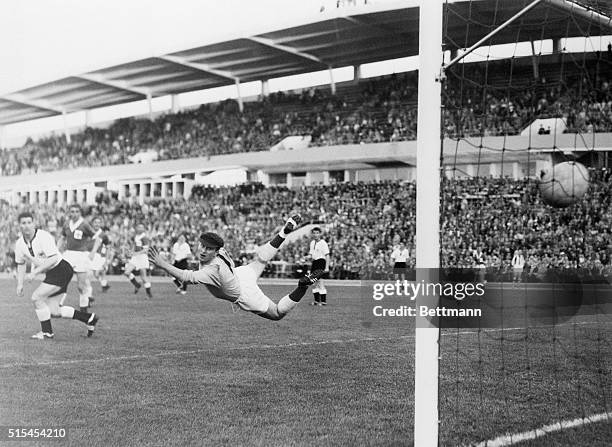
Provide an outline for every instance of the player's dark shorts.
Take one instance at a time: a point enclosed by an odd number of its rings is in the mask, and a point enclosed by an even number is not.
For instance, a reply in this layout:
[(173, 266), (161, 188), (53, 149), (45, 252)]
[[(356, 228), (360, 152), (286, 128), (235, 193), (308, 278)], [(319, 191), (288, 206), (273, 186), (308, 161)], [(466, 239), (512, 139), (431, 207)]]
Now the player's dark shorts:
[(73, 276), (74, 272), (70, 264), (66, 260), (62, 259), (59, 264), (47, 272), (43, 282), (44, 283), (52, 285), (59, 286), (60, 290), (51, 296), (53, 296), (67, 292), (67, 288)]
[(188, 258), (185, 258), (174, 262), (173, 265), (175, 267), (183, 270), (188, 269)]
[[(325, 270), (326, 266), (326, 259), (324, 258), (320, 258), (322, 259), (317, 259), (312, 261), (311, 268), (311, 272), (315, 270)], [(325, 276), (325, 275), (321, 277), (322, 278), (326, 277)]]
[(407, 267), (407, 266), (406, 262), (395, 262), (393, 268), (394, 272), (397, 273), (402, 273), (406, 271)]

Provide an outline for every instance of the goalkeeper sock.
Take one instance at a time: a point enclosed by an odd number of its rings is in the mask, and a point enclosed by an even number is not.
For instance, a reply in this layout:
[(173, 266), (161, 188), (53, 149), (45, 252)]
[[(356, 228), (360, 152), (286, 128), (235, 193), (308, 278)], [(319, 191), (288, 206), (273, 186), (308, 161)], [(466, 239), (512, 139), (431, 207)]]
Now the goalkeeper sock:
[(298, 286), (295, 290), (291, 292), (288, 296), (291, 300), (295, 302), (299, 302), (306, 293), (309, 287), (305, 286)]
[(275, 236), (269, 243), (271, 246), (277, 249), (280, 248), (280, 247), (285, 240), (285, 237), (281, 236), (281, 234), (279, 234)]
[(88, 323), (90, 319), (92, 314), (88, 312), (81, 310), (75, 310), (72, 318), (82, 322), (84, 323)]

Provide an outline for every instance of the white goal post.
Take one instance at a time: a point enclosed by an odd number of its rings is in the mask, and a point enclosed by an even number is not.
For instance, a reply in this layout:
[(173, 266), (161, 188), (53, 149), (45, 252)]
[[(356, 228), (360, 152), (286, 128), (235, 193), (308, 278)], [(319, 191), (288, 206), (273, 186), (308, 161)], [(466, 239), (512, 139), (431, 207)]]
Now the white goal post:
[[(419, 52), (417, 146), (416, 199), (416, 253), (417, 281), (429, 281), (428, 272), (438, 268), (440, 263), (440, 243), (439, 232), (440, 210), (440, 166), (441, 144), (440, 132), (441, 120), (441, 86), (438, 78), (441, 72), (443, 59), (442, 46), (443, 0), (421, 0), (419, 15)], [(415, 340), (415, 383), (414, 432), (414, 446), (438, 446), (438, 405), (439, 337), (440, 331), (423, 317), (417, 317)], [(417, 296), (417, 305), (437, 306), (437, 297), (429, 297)]]

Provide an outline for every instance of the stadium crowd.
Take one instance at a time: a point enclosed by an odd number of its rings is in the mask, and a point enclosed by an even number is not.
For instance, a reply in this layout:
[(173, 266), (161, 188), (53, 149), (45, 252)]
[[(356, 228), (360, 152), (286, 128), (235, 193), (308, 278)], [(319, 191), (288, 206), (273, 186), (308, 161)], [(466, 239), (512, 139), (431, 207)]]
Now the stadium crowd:
[[(339, 87), (336, 95), (332, 95), (329, 89), (307, 89), (298, 93), (284, 92), (273, 93), (255, 102), (246, 102), (242, 113), (234, 100), (202, 105), (196, 109), (162, 115), (155, 119), (131, 118), (117, 120), (107, 128), (88, 128), (71, 136), (69, 143), (63, 135), (48, 136), (35, 142), (30, 139), (22, 148), (0, 151), (0, 175), (14, 175), (46, 171), (128, 163), (139, 152), (153, 151), (159, 160), (267, 150), (289, 135), (311, 136), (311, 146), (323, 146), (411, 140), (416, 138), (417, 73), (409, 72), (360, 82), (356, 85)], [(507, 81), (508, 61), (463, 65), (449, 72), (443, 94), (445, 135), (456, 138), (493, 135), (516, 135), (537, 118), (562, 117), (570, 132), (597, 132), (612, 131), (612, 96), (609, 59), (603, 57), (584, 66), (568, 62), (561, 78), (558, 63), (541, 66), (539, 79), (534, 80), (531, 66), (514, 69), (512, 82)]]
[[(239, 263), (248, 261), (257, 245), (267, 241), (291, 211), (299, 211), (307, 222), (321, 224), (331, 247), (331, 278), (388, 278), (390, 274), (390, 252), (399, 241), (405, 241), (412, 254), (408, 264), (414, 268), (414, 251), (416, 188), (411, 182), (375, 182), (371, 183), (339, 183), (326, 186), (311, 186), (291, 189), (250, 184), (234, 187), (195, 187), (191, 199), (156, 200), (142, 205), (129, 200), (119, 201), (107, 194), (98, 197), (97, 204), (87, 210), (87, 217), (102, 216), (115, 248), (111, 271), (119, 274), (129, 249), (135, 223), (144, 222), (154, 245), (168, 251), (179, 235), (184, 233), (194, 249), (201, 231), (216, 231), (225, 238), (227, 249)], [(442, 185), (441, 234), (441, 259), (443, 267), (464, 268), (484, 267), (490, 279), (508, 277), (512, 269), (511, 261), (514, 250), (522, 248), (527, 264), (524, 272), (529, 278), (543, 280), (550, 269), (557, 268), (612, 274), (612, 186), (610, 170), (592, 173), (592, 185), (585, 199), (568, 208), (555, 209), (541, 203), (535, 181), (525, 180), (475, 178), (467, 180), (444, 180)], [(15, 219), (19, 209), (1, 203), (0, 242), (4, 249), (0, 257), (0, 269), (12, 269), (11, 248), (18, 234)], [(35, 207), (38, 224), (56, 234), (66, 216), (66, 210), (44, 205)], [(284, 246), (277, 260), (296, 266), (307, 265), (308, 244), (302, 240)]]

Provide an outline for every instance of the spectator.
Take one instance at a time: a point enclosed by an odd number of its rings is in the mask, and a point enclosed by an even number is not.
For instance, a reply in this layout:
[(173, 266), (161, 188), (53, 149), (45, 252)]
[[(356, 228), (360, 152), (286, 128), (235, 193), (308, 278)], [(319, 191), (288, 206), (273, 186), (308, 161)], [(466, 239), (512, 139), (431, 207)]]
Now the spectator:
[[(233, 259), (247, 261), (252, 255), (252, 248), (262, 243), (286, 216), (278, 210), (296, 210), (303, 215), (305, 222), (326, 224), (326, 237), (334, 241), (330, 277), (345, 279), (372, 278), (389, 279), (389, 259), (397, 240), (412, 241), (415, 235), (416, 189), (414, 183), (385, 181), (370, 183), (341, 183), (292, 189), (251, 184), (229, 187), (194, 187), (190, 200), (176, 199), (153, 200), (142, 205), (109, 197), (85, 211), (88, 217), (100, 215), (114, 245), (115, 258), (111, 262), (116, 274), (126, 260), (124, 249), (133, 237), (133, 227), (136, 222), (145, 222), (153, 243), (169, 253), (170, 243), (182, 234), (193, 242), (202, 231), (213, 231), (222, 235)], [(512, 258), (515, 250), (521, 249), (526, 262), (525, 275), (543, 281), (553, 267), (589, 270), (591, 275), (606, 275), (611, 266), (612, 240), (612, 187), (609, 169), (591, 172), (591, 187), (584, 199), (570, 208), (556, 209), (546, 207), (541, 203), (536, 183), (527, 179), (521, 180), (478, 178), (459, 180), (443, 179), (441, 186), (441, 265), (470, 268), (485, 266), (486, 278), (512, 278)], [(12, 264), (10, 250), (19, 232), (14, 223), (19, 209), (0, 201), (0, 235), (2, 264), (8, 269)], [(65, 210), (57, 206), (39, 205), (35, 207), (36, 222), (42, 224), (57, 218), (57, 226), (62, 227)], [(295, 265), (304, 265), (308, 247), (302, 241), (283, 247), (282, 260)], [(412, 253), (407, 262), (409, 270), (414, 268), (415, 260)]]
[[(415, 71), (362, 81), (357, 85), (341, 86), (334, 96), (326, 89), (309, 88), (299, 93), (282, 92), (274, 93), (256, 102), (246, 102), (242, 113), (234, 101), (228, 100), (215, 104), (205, 104), (196, 109), (167, 114), (153, 120), (134, 118), (119, 119), (106, 129), (88, 128), (73, 135), (69, 144), (64, 135), (53, 135), (34, 141), (30, 139), (19, 149), (0, 151), (0, 174), (11, 175), (129, 163), (138, 153), (151, 151), (160, 160), (268, 150), (287, 136), (310, 135), (312, 146), (322, 146), (416, 140), (417, 106), (417, 75)], [(477, 137), (493, 135), (517, 135), (536, 119), (559, 118), (567, 124), (567, 132), (586, 133), (612, 131), (612, 97), (609, 61), (587, 60), (584, 67), (566, 62), (561, 75), (558, 63), (541, 64), (540, 71), (544, 75), (534, 82), (530, 64), (513, 67), (513, 86), (508, 86), (506, 77), (498, 74), (507, 72), (509, 61), (465, 64), (448, 71), (448, 79), (443, 88), (443, 127), (445, 136), (452, 138)], [(550, 133), (542, 126), (537, 133)]]

